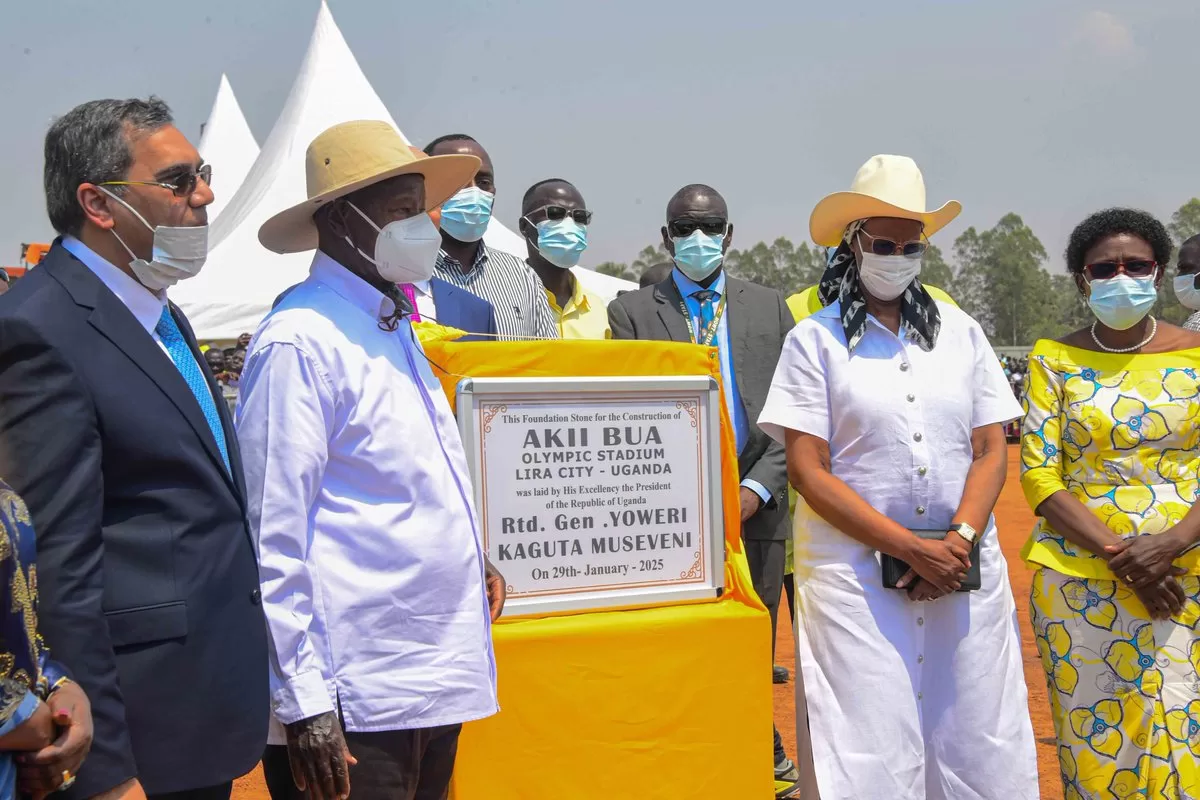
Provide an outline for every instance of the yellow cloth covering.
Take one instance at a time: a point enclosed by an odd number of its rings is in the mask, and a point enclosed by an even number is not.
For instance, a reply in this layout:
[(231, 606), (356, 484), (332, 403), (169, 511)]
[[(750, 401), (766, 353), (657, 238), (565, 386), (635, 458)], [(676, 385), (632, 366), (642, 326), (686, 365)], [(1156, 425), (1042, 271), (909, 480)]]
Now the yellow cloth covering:
[[(726, 520), (726, 591), (717, 600), (646, 609), (596, 612), (544, 618), (501, 619), (494, 629), (501, 713), (464, 727), (451, 795), (454, 800), (517, 800), (711, 797), (718, 798), (768, 798), (773, 796), (769, 617), (754, 593), (740, 539), (737, 462), (732, 426), (722, 407), (722, 487)], [(425, 345), (429, 360), (446, 371), (439, 374), (453, 408), (459, 377), (509, 377), (637, 375), (720, 375), (715, 349), (686, 344), (658, 342), (562, 341), (482, 343), (431, 342)]]

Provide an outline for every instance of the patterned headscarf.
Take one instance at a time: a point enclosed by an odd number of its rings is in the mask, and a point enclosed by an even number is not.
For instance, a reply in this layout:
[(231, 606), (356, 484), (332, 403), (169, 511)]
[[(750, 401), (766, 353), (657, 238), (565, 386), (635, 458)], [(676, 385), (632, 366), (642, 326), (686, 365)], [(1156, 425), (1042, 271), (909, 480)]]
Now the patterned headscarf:
[[(866, 332), (867, 310), (866, 301), (860, 285), (859, 270), (851, 245), (854, 238), (861, 230), (866, 220), (858, 220), (847, 227), (841, 244), (830, 260), (818, 286), (818, 296), (823, 306), (827, 306), (837, 299), (841, 304), (841, 320), (849, 350), (853, 351)], [(932, 351), (941, 328), (940, 313), (935, 302), (917, 278), (904, 291), (901, 301), (901, 331), (925, 351)]]

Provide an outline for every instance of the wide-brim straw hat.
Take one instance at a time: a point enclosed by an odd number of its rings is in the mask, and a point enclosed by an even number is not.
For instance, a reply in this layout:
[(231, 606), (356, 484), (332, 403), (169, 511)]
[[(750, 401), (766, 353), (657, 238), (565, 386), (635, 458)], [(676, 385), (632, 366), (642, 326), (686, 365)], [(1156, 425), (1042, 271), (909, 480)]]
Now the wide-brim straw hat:
[(318, 235), (313, 216), (323, 205), (374, 184), (402, 175), (422, 175), (425, 180), (426, 209), (436, 208), (472, 181), (481, 164), (479, 157), (464, 154), (425, 156), (414, 151), (389, 123), (381, 121), (350, 121), (333, 126), (317, 136), (306, 151), (307, 200), (271, 217), (259, 229), (259, 240), (263, 246), (277, 253), (298, 252), (315, 249), (318, 245)]
[(924, 223), (924, 235), (929, 237), (953, 220), (962, 210), (961, 203), (952, 200), (932, 212), (926, 208), (926, 191), (922, 173), (910, 157), (890, 155), (877, 155), (868, 160), (859, 170), (849, 191), (836, 192), (823, 198), (814, 209), (810, 218), (810, 234), (814, 242), (820, 246), (831, 247), (841, 244), (845, 229), (856, 220), (878, 217), (910, 219)]

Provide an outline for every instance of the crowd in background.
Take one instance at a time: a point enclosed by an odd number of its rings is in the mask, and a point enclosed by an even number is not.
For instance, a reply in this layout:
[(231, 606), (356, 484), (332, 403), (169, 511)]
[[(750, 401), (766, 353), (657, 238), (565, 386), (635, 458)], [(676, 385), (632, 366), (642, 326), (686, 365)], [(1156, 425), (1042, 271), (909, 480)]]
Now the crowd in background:
[[(59, 237), (43, 262), (0, 297), (0, 481), (5, 639), (0, 671), (0, 798), (62, 790), (68, 798), (228, 800), (233, 780), (261, 761), (273, 800), (385, 800), (435, 800), (447, 797), (462, 724), (498, 711), (491, 625), (503, 614), (508, 584), (484, 551), (467, 459), (454, 416), (420, 342), (437, 325), (466, 340), (664, 340), (712, 347), (736, 449), (742, 549), (774, 634), (785, 584), (797, 627), (796, 760), (773, 731), (774, 777), (787, 797), (1034, 798), (1039, 788), (1013, 595), (992, 512), (1008, 473), (1007, 435), (1021, 440), (1022, 489), (1039, 520), (1021, 557), (1036, 571), (1029, 608), (1050, 695), (1063, 785), (1073, 798), (1200, 794), (1200, 513), (1195, 510), (1200, 441), (1200, 335), (1152, 317), (1174, 248), (1164, 226), (1147, 213), (1121, 208), (1096, 213), (1072, 231), (1066, 264), (1095, 321), (1022, 357), (997, 356), (979, 323), (920, 275), (929, 240), (962, 211), (956, 200), (928, 208), (923, 175), (911, 158), (879, 154), (811, 211), (810, 237), (830, 255), (820, 283), (790, 296), (725, 273), (735, 214), (715, 187), (689, 183), (665, 200), (660, 235), (670, 259), (607, 305), (574, 278), (593, 214), (571, 181), (549, 177), (524, 191), (519, 222), (526, 260), (483, 243), (499, 181), (487, 150), (468, 134), (448, 134), (415, 151), (385, 122), (353, 120), (322, 131), (306, 151), (307, 197), (264, 222), (258, 239), (272, 253), (314, 252), (309, 276), (281, 294), (257, 331), (228, 348), (202, 347), (168, 290), (204, 267), (213, 175), (159, 99), (86, 102), (53, 123), (45, 139), (45, 205)], [(1173, 280), (1180, 301), (1200, 307), (1192, 272)]]

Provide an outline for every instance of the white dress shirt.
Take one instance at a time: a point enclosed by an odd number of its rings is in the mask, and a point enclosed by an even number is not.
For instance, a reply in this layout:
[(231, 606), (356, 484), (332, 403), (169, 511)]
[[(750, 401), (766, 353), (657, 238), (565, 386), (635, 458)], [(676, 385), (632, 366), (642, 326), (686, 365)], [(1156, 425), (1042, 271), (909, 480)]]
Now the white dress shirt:
[(437, 317), (436, 306), (430, 279), (412, 284), (417, 306), (417, 311), (422, 319), (426, 319), (430, 321), (436, 321)]
[(389, 299), (319, 251), (308, 276), (261, 324), (244, 363), (237, 420), (248, 493), (249, 515), (259, 557), (263, 605), (270, 634), (272, 707), (278, 722), (291, 723), (340, 707), (348, 730), (371, 731), (423, 728), (460, 723), (488, 716), (498, 710), (482, 549), (465, 454), (449, 405), (406, 320), (393, 332), (382, 331), (377, 321), (394, 307)]
[(90, 249), (78, 239), (72, 236), (65, 236), (62, 241), (62, 246), (79, 260), (100, 279), (103, 284), (128, 308), (138, 322), (152, 337), (164, 354), (170, 359), (169, 351), (156, 332), (156, 328), (167, 300), (166, 292), (152, 292), (133, 278)]
[[(1038, 797), (1036, 750), (1029, 715), (1014, 600), (994, 521), (989, 519), (980, 544), (981, 590), (915, 603), (905, 592), (882, 588), (880, 557), (873, 549), (828, 523), (801, 497), (794, 516), (797, 656), (808, 718), (817, 780), (822, 797), (921, 798), (928, 800), (1025, 800)], [(787, 429), (809, 434), (828, 442), (831, 471), (876, 510), (909, 529), (947, 531), (960, 504), (973, 459), (971, 431), (1022, 415), (981, 326), (958, 308), (938, 302), (942, 325), (935, 347), (928, 352), (868, 316), (866, 332), (853, 352), (848, 351), (837, 301), (798, 324), (787, 337), (758, 425), (781, 443)]]

